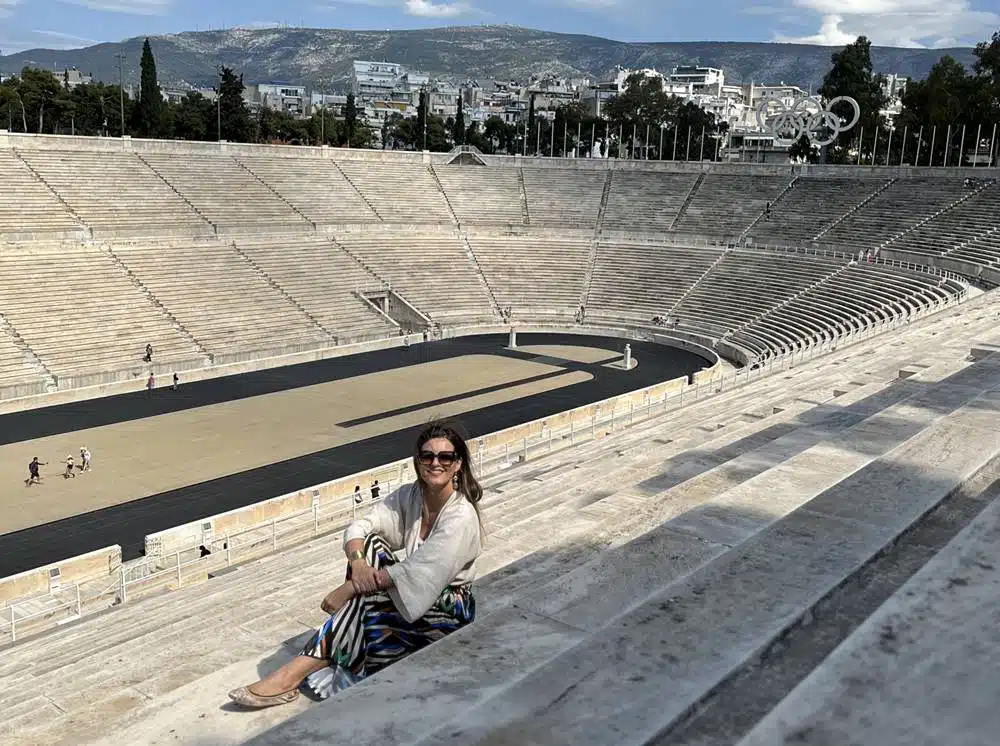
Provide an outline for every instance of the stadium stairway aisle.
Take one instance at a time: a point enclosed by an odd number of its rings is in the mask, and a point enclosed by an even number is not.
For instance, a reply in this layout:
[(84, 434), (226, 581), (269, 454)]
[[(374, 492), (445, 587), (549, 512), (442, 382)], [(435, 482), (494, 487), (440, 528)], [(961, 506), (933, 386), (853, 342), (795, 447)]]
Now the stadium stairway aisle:
[[(1000, 451), (1000, 436), (984, 425), (982, 392), (1000, 384), (1000, 364), (994, 355), (974, 364), (965, 360), (971, 345), (989, 338), (996, 320), (991, 299), (979, 299), (901, 331), (894, 341), (874, 340), (636, 426), (522, 465), (488, 479), (484, 513), (490, 533), (477, 588), (481, 614), (476, 624), (324, 704), (311, 705), (305, 698), (288, 707), (255, 713), (236, 712), (224, 704), (226, 691), (285, 661), (323, 617), (317, 603), (342, 572), (338, 540), (328, 536), (241, 567), (209, 582), (126, 606), (8, 648), (0, 658), (0, 744), (96, 743), (194, 744), (398, 743), (481, 742), (506, 734), (514, 743), (639, 743), (660, 731), (810, 608), (833, 585), (842, 581), (957, 485), (965, 483)], [(447, 720), (461, 710), (461, 727)]]

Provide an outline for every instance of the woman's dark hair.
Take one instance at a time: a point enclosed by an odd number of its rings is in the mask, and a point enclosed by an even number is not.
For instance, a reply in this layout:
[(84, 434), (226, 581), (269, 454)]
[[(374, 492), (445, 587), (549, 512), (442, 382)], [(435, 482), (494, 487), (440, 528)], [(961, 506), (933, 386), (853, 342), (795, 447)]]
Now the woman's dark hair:
[(482, 496), (482, 488), (474, 476), (472, 461), (466, 440), (464, 429), (457, 421), (440, 420), (429, 423), (419, 434), (416, 441), (413, 457), (414, 468), (419, 482), (423, 483), (420, 470), (419, 453), (427, 442), (436, 438), (445, 438), (451, 442), (462, 465), (456, 476), (458, 481), (457, 489), (462, 493), (479, 513), (478, 504)]

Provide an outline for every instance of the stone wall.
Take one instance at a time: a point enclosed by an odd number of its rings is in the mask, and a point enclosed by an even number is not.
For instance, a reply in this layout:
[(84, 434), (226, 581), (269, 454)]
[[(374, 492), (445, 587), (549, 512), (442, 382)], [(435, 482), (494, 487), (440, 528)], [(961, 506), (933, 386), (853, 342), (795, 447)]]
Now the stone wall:
[(0, 604), (5, 604), (11, 601), (33, 595), (48, 594), (53, 588), (53, 570), (58, 570), (58, 581), (61, 588), (74, 583), (110, 575), (121, 566), (121, 548), (118, 544), (107, 547), (0, 579)]

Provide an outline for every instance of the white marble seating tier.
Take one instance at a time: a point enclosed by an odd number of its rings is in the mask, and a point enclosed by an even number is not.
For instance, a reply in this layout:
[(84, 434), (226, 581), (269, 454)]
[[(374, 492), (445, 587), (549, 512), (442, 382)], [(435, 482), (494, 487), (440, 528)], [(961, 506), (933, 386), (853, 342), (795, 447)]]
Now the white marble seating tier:
[(689, 324), (693, 321), (705, 321), (728, 328), (734, 329), (749, 323), (795, 295), (830, 276), (845, 264), (841, 261), (812, 256), (793, 256), (766, 252), (734, 250), (727, 253), (670, 313), (684, 324)]
[[(0, 388), (25, 383), (32, 383), (44, 380), (44, 375), (32, 362), (5, 331), (0, 328)], [(0, 307), (0, 314), (4, 313), (2, 307)]]
[(237, 160), (244, 165), (314, 224), (325, 225), (367, 223), (378, 223), (380, 219), (334, 163), (326, 159), (306, 158), (289, 158), (258, 156), (239, 156)]
[(648, 233), (662, 233), (670, 230), (684, 202), (697, 180), (697, 174), (643, 173), (624, 171), (613, 171), (608, 201), (601, 226), (602, 229), (626, 231), (641, 230)]
[(522, 171), (530, 221), (531, 225), (586, 230), (593, 229), (598, 219), (607, 175), (606, 171), (583, 171), (564, 169), (547, 169), (524, 167)]
[(189, 245), (165, 246), (146, 245), (114, 247), (114, 251), (138, 279), (152, 294), (210, 354), (223, 354), (330, 346), (333, 340), (253, 267), (230, 245), (213, 241)]
[(723, 254), (721, 250), (678, 246), (602, 241), (598, 244), (597, 259), (586, 304), (588, 311), (607, 311), (640, 315), (647, 321), (658, 315), (665, 315)]
[(947, 257), (972, 262), (985, 266), (995, 265), (1000, 259), (1000, 224), (981, 234), (975, 238), (961, 244), (949, 251)]
[(469, 235), (469, 243), (497, 303), (502, 306), (511, 306), (515, 314), (523, 318), (531, 318), (533, 310), (562, 309), (571, 317), (583, 302), (584, 288), (592, 241), (591, 237), (538, 237), (534, 236), (494, 237)]
[(775, 201), (791, 180), (791, 176), (752, 176), (732, 174), (708, 174), (704, 178), (674, 229), (680, 233), (730, 238), (738, 236), (764, 211), (767, 203)]
[(78, 235), (84, 230), (47, 186), (38, 179), (12, 152), (0, 150), (0, 181), (7, 196), (0, 200), (0, 236), (36, 235), (44, 237), (48, 234), (62, 235), (67, 234)]
[(952, 208), (938, 215), (916, 229), (906, 233), (886, 246), (887, 249), (910, 251), (927, 255), (956, 254), (956, 258), (964, 258), (976, 262), (988, 261), (989, 253), (984, 257), (974, 253), (969, 256), (963, 255), (962, 248), (1000, 228), (1000, 187), (994, 186), (986, 188)]
[(968, 193), (961, 179), (899, 178), (890, 186), (830, 230), (819, 237), (818, 241), (824, 245), (852, 252), (874, 248), (952, 205)]
[(368, 202), (385, 222), (399, 223), (454, 224), (455, 220), (438, 183), (428, 167), (419, 163), (341, 160), (336, 163), (349, 180), (364, 196)]
[[(510, 691), (531, 671), (597, 630), (630, 603), (637, 603), (690, 571), (720, 572), (719, 578), (738, 587), (725, 618), (762, 625), (773, 617), (731, 612), (754, 608), (737, 584), (747, 577), (726, 559), (727, 543), (762, 549), (767, 537), (749, 537), (917, 432), (897, 425), (908, 397), (921, 393), (913, 381), (886, 388), (900, 367), (915, 356), (932, 366), (920, 375), (927, 381), (938, 365), (952, 365), (969, 349), (967, 336), (942, 334), (939, 327), (905, 329), (913, 341), (901, 349), (876, 342), (837, 354), (844, 367), (828, 368), (827, 359), (690, 406), (669, 417), (487, 479), (484, 505), (490, 540), (481, 562), (480, 620), (456, 635), (325, 704), (310, 704), (304, 696), (293, 706), (247, 714), (222, 706), (228, 689), (286, 661), (323, 616), (316, 606), (333, 581), (338, 567), (329, 563), (336, 537), (324, 537), (191, 588), (131, 604), (6, 650), (0, 663), (1, 741), (16, 733), (17, 742), (244, 744), (249, 738), (307, 710), (305, 717), (265, 735), (264, 742), (310, 743), (302, 729), (313, 729), (311, 742), (391, 745), (418, 742), (445, 723), (442, 711), (468, 713), (472, 706)], [(700, 686), (655, 686), (657, 695), (671, 710), (706, 689)], [(761, 587), (789, 592), (782, 580), (797, 563), (778, 547), (768, 567), (779, 574)], [(847, 372), (852, 363), (870, 370), (861, 380), (867, 383), (838, 398), (832, 390), (852, 379)], [(598, 648), (574, 652), (581, 664), (618, 665)], [(685, 659), (702, 666), (716, 659), (695, 644)], [(811, 552), (840, 540), (843, 532), (819, 535)], [(704, 629), (723, 629), (701, 620), (664, 622), (683, 631), (699, 621)], [(660, 674), (686, 683), (701, 668), (687, 674), (666, 667)], [(925, 431), (940, 412), (918, 419)], [(678, 648), (687, 644), (686, 636), (675, 639)], [(800, 585), (791, 603), (801, 603)]]
[(335, 240), (353, 254), (380, 278), (388, 282), (408, 302), (433, 319), (460, 318), (492, 318), (492, 303), (481, 278), (476, 271), (464, 242), (456, 233), (435, 233), (380, 231), (363, 232), (336, 232)]
[(105, 249), (99, 247), (69, 246), (0, 248), (0, 311), (47, 368), (57, 377), (142, 368), (145, 345), (150, 342), (154, 348), (156, 365), (195, 360), (204, 357), (173, 323), (131, 280)]
[(460, 223), (464, 225), (524, 225), (524, 218), (518, 173), (515, 169), (462, 165), (435, 165), (434, 170)]
[(769, 344), (771, 351), (777, 354), (841, 333), (859, 330), (884, 322), (906, 317), (935, 303), (949, 300), (951, 291), (935, 277), (901, 272), (878, 265), (861, 264), (846, 267), (742, 329), (743, 335), (760, 339), (772, 338), (784, 331), (797, 330), (799, 334), (792, 334), (794, 344)]
[(310, 224), (288, 204), (229, 156), (219, 155), (199, 155), (189, 158), (165, 154), (144, 154), (140, 157), (207, 219), (222, 230), (256, 229), (261, 230), (308, 228)]
[[(982, 512), (887, 600), (744, 738), (738, 746), (767, 746), (792, 742), (806, 746), (876, 743), (880, 746), (936, 746), (940, 744), (975, 746), (994, 742), (1000, 725), (997, 713), (997, 671), (1000, 646), (995, 615), (1000, 583), (995, 554), (1000, 542), (1000, 503), (994, 490), (986, 492), (988, 503)], [(996, 394), (982, 398), (983, 416), (997, 416)]]
[(95, 236), (108, 235), (140, 236), (169, 233), (184, 234), (212, 234), (212, 226), (204, 219), (145, 163), (132, 153), (41, 150), (27, 150), (19, 154), (92, 230)]
[(325, 237), (297, 234), (254, 239), (236, 239), (237, 246), (244, 252), (297, 303), (326, 329), (335, 332), (339, 340), (382, 337), (398, 329), (357, 295), (361, 290), (370, 290), (381, 286), (380, 280), (361, 266), (341, 248)]
[(757, 243), (796, 245), (811, 241), (823, 230), (858, 206), (886, 184), (886, 180), (805, 177), (796, 179), (792, 187), (772, 206), (770, 218), (764, 217), (752, 228), (749, 234)]

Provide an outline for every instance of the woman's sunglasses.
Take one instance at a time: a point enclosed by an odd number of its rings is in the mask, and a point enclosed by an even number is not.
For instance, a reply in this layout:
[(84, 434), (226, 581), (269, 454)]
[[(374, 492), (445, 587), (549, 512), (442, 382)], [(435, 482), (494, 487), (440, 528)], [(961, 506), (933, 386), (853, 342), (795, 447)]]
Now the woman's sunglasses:
[(458, 458), (456, 451), (449, 451), (435, 452), (427, 450), (421, 450), (417, 456), (421, 464), (429, 466), (433, 464), (436, 459), (443, 466), (448, 467), (454, 464)]

